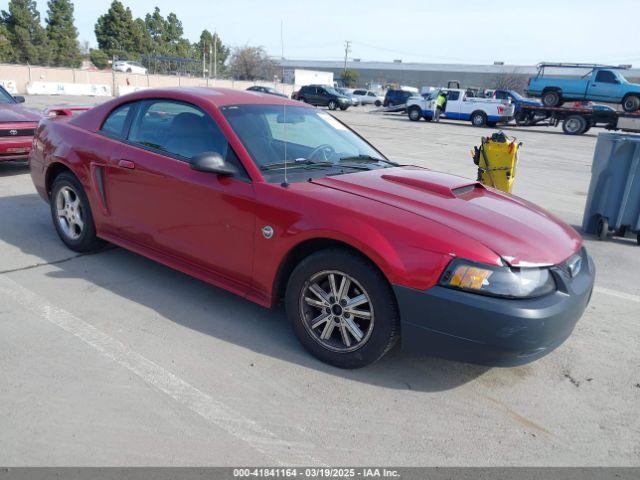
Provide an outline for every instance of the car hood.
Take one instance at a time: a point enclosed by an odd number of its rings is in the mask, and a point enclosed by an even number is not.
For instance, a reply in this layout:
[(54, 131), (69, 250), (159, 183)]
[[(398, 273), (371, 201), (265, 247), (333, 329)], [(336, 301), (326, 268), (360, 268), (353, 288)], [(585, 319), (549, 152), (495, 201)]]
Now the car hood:
[(18, 104), (0, 104), (0, 122), (38, 122), (42, 118), (40, 114), (32, 110), (30, 110)]
[(375, 201), (413, 213), (423, 218), (442, 224), (476, 240), (499, 255), (505, 262), (515, 267), (547, 266), (561, 263), (577, 251), (582, 246), (582, 239), (574, 229), (544, 210), (519, 198), (491, 189), (469, 179), (414, 167), (395, 167), (311, 180), (316, 184), (368, 198)]

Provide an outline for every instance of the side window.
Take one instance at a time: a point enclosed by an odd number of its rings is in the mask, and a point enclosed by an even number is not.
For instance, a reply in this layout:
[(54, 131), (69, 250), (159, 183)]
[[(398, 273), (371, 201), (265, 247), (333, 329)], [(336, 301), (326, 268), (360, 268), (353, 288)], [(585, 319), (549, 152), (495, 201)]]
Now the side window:
[(460, 93), (459, 91), (449, 91), (447, 95), (447, 99), (451, 101), (455, 101), (459, 99)]
[(507, 96), (506, 92), (495, 92), (495, 98), (497, 99), (504, 100), (508, 98), (508, 94)]
[(369, 91), (367, 94), (367, 96), (371, 96), (373, 97), (377, 95), (373, 92)]
[(195, 106), (185, 103), (166, 100), (154, 100), (143, 103), (132, 123), (128, 140), (144, 147), (175, 155), (188, 160), (200, 153), (211, 151), (219, 153), (224, 159), (227, 154), (228, 144), (226, 139), (210, 116)]
[(366, 93), (362, 90), (354, 90), (353, 95), (363, 95)]
[(617, 83), (617, 81), (616, 77), (613, 72), (605, 70), (602, 70), (597, 73), (595, 81), (597, 82), (608, 83)]
[(120, 138), (124, 136), (124, 129), (127, 117), (130, 111), (132, 104), (127, 104), (119, 107), (112, 111), (104, 122), (100, 130), (107, 135)]

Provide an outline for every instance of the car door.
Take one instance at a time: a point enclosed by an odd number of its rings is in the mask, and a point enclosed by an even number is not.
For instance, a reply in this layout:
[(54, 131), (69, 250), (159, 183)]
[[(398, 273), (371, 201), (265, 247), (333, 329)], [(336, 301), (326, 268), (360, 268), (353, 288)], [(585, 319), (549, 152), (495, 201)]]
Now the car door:
[(621, 85), (615, 74), (609, 70), (598, 70), (593, 81), (589, 84), (588, 93), (588, 97), (593, 100), (610, 101), (619, 100), (621, 97), (620, 93)]
[[(108, 159), (105, 183), (107, 209), (120, 237), (141, 247), (186, 262), (191, 265), (216, 274), (226, 284), (237, 291), (247, 291), (250, 285), (255, 227), (255, 203), (253, 187), (247, 174), (215, 122), (207, 113), (195, 105), (163, 99), (140, 101), (129, 112), (124, 140), (113, 148)], [(215, 151), (237, 167), (239, 174), (230, 177), (190, 169), (190, 158), (205, 151)]]
[(320, 87), (316, 88), (317, 94), (317, 103), (315, 103), (319, 106), (326, 106), (328, 103), (328, 94), (324, 88)]
[[(460, 91), (451, 90), (447, 94), (447, 98), (445, 108), (444, 117), (451, 119), (463, 119), (465, 114), (462, 110), (460, 98)], [(469, 118), (468, 112), (465, 119)], [(466, 102), (466, 94), (464, 99)]]

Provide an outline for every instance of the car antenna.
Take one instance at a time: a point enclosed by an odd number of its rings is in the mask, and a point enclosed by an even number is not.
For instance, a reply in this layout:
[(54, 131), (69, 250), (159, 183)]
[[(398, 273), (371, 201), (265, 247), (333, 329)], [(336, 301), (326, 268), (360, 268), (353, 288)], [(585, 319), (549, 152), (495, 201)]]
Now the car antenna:
[[(283, 107), (283, 126), (284, 130), (283, 134), (284, 138), (284, 180), (281, 184), (282, 187), (286, 188), (289, 186), (287, 172), (287, 145), (288, 141), (287, 136), (286, 106), (284, 102)], [(281, 18), (281, 62), (284, 62), (284, 51), (283, 28), (283, 21)], [(280, 82), (284, 82), (284, 78), (282, 78)], [(283, 73), (284, 71), (284, 65), (283, 67)]]

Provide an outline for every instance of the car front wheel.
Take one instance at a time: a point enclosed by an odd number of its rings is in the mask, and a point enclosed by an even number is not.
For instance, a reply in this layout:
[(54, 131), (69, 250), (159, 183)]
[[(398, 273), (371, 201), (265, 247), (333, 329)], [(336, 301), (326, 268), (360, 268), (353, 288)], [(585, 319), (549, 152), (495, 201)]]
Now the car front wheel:
[(337, 103), (333, 100), (332, 100), (328, 102), (328, 106), (329, 110), (335, 110), (337, 107)]
[(332, 249), (314, 253), (298, 264), (289, 280), (286, 293), (286, 308), (288, 317), (299, 340), (308, 351), (322, 361), (341, 368), (358, 368), (373, 363), (384, 355), (396, 342), (399, 329), (399, 317), (394, 296), (387, 281), (375, 266), (362, 257), (344, 250)]
[(103, 246), (104, 242), (96, 236), (96, 232), (89, 203), (81, 184), (75, 176), (69, 172), (63, 172), (55, 178), (52, 185), (50, 205), (53, 222), (56, 230), (60, 238), (67, 247), (77, 252), (86, 252), (93, 251)]

